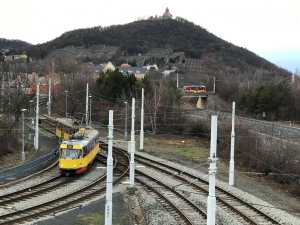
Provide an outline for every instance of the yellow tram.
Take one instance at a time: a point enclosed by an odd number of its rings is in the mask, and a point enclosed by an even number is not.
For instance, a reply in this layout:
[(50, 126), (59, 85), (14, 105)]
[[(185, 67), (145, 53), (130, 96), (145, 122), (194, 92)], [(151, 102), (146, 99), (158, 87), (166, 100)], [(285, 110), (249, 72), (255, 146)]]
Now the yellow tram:
[(59, 167), (61, 175), (70, 175), (79, 174), (87, 170), (87, 168), (91, 165), (99, 151), (99, 131), (90, 129), (86, 129), (82, 128), (76, 133), (70, 136), (68, 140), (64, 140), (60, 145), (59, 154)]
[(80, 130), (80, 125), (75, 119), (67, 118), (57, 118), (56, 121), (56, 132), (55, 130), (56, 135), (61, 141), (68, 140), (70, 135), (74, 134)]

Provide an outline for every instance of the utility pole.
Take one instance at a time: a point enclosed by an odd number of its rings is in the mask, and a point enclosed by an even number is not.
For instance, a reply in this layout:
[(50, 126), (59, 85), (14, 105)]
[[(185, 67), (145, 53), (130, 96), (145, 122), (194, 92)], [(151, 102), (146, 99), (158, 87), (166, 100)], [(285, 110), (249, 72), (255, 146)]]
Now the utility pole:
[(234, 185), (234, 152), (235, 136), (234, 124), (235, 122), (235, 102), (233, 102), (232, 109), (232, 124), (231, 141), (231, 147), (230, 160), (229, 181), (229, 185)]
[(134, 160), (135, 148), (135, 134), (134, 129), (135, 111), (135, 98), (132, 98), (132, 118), (131, 135), (131, 140), (130, 142), (131, 146), (131, 150), (130, 155), (131, 153), (130, 162), (130, 186), (132, 186), (133, 188), (134, 184), (135, 166)]
[(142, 88), (142, 95), (141, 110), (141, 123), (140, 138), (140, 150), (143, 150), (144, 148), (144, 128), (143, 130), (144, 122), (144, 88)]
[(89, 86), (87, 82), (86, 98), (86, 114), (85, 118), (86, 124), (86, 128), (88, 125), (88, 108), (89, 94)]
[(39, 142), (39, 129), (38, 125), (39, 121), (39, 84), (37, 84), (36, 87), (37, 87), (36, 92), (37, 103), (36, 106), (36, 125), (35, 123), (36, 127), (35, 130), (34, 145), (36, 150), (38, 150)]
[(127, 114), (128, 102), (124, 102), (126, 106), (125, 109), (125, 129), (124, 136), (127, 140)]
[(53, 53), (52, 60), (52, 79), (51, 78), (50, 76), (49, 81), (49, 87), (48, 85), (49, 89), (49, 94), (48, 109), (48, 115), (51, 115), (51, 107), (52, 99), (51, 95), (52, 89), (52, 80), (53, 78), (54, 80), (54, 65), (55, 67), (54, 62), (54, 55)]
[(213, 87), (213, 94), (215, 94), (215, 77), (213, 77), (214, 82)]
[(22, 109), (21, 112), (22, 110), (22, 123), (23, 121), (22, 126), (22, 149), (21, 160), (24, 161), (25, 159), (25, 153), (24, 149), (25, 145), (24, 140), (24, 131), (25, 133), (24, 126), (24, 111), (26, 111), (26, 109)]
[[(177, 84), (177, 89), (179, 86), (179, 79), (183, 79), (184, 78), (179, 78), (178, 71), (177, 74), (177, 78), (176, 76)], [(176, 78), (171, 78), (174, 79)]]
[(48, 92), (49, 90), (49, 94), (48, 107), (48, 115), (51, 115), (51, 78), (49, 78), (49, 86), (48, 84), (49, 89)]
[(10, 97), (11, 93), (10, 88), (10, 77), (8, 74), (8, 78), (9, 92), (9, 97), (8, 95), (9, 103), (8, 101), (9, 109), (8, 116), (9, 126), (10, 128), (10, 113), (11, 109), (10, 104), (11, 106), (10, 101)]
[(209, 194), (207, 200), (207, 225), (215, 225), (216, 204), (215, 187), (216, 174), (217, 170), (216, 164), (217, 156), (217, 147), (216, 149), (217, 143), (217, 117), (216, 115), (212, 115), (211, 122), (211, 139), (210, 156), (209, 161), (210, 159), (209, 176)]
[(66, 117), (67, 119), (68, 115), (67, 111), (68, 107), (67, 108), (68, 104), (67, 99), (67, 95), (68, 91), (65, 91), (66, 95)]
[(90, 111), (89, 109), (90, 113), (89, 125), (92, 126), (92, 122), (91, 118), (92, 112), (91, 111), (92, 101), (92, 97), (90, 94), (89, 98), (90, 102)]
[(108, 147), (107, 166), (107, 175), (106, 194), (105, 214), (105, 225), (111, 225), (112, 223), (112, 208), (113, 210), (112, 203), (112, 192), (113, 184), (112, 186), (113, 180), (113, 160), (112, 155), (113, 135), (113, 110), (109, 110), (109, 120), (108, 131), (109, 129), (108, 138)]

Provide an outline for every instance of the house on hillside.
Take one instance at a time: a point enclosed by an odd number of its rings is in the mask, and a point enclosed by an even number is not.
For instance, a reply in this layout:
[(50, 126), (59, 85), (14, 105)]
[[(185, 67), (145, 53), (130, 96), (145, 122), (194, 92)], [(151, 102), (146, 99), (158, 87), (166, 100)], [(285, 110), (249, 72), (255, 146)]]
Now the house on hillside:
[(148, 64), (147, 66), (143, 66), (143, 68), (147, 68), (148, 72), (151, 68), (155, 68), (153, 69), (158, 70), (158, 68), (156, 64), (150, 65)]
[(134, 74), (137, 79), (141, 79), (144, 78), (144, 77), (148, 72), (147, 68), (139, 67), (132, 67), (124, 66), (126, 67), (122, 66), (118, 66), (115, 68), (120, 69), (118, 70), (124, 74), (128, 73), (131, 74), (131, 73)]
[(163, 76), (168, 76), (171, 74), (169, 73), (175, 72), (174, 68), (173, 70), (165, 70), (162, 72)]
[(19, 60), (18, 59), (25, 61), (24, 62), (27, 60), (27, 56), (24, 52), (22, 55), (9, 55), (5, 57), (4, 61), (11, 61), (11, 62), (15, 60)]
[[(39, 86), (39, 92), (41, 96), (47, 96), (49, 93), (49, 76), (42, 76), (36, 78), (36, 83), (37, 81), (40, 85)], [(53, 95), (58, 94), (62, 92), (61, 87), (60, 80), (59, 78), (55, 76), (51, 81), (52, 81), (51, 90), (52, 88), (52, 93)], [(37, 88), (35, 83), (32, 83), (30, 86), (30, 91), (29, 89), (30, 94), (34, 94)]]
[(99, 73), (104, 72), (108, 71), (106, 70), (110, 70), (114, 71), (115, 70), (115, 66), (110, 62), (106, 63), (108, 64), (92, 65), (88, 66), (88, 68), (92, 71), (94, 75), (99, 75)]
[(120, 66), (116, 66), (116, 67), (110, 62), (105, 65), (95, 66), (88, 66), (89, 69), (91, 69), (94, 75), (99, 75), (99, 73), (104, 72), (104, 73), (108, 70), (112, 70), (113, 72), (116, 68), (117, 69), (124, 74), (128, 73), (132, 73), (134, 74), (136, 78), (140, 79), (144, 78), (145, 74), (147, 74), (148, 70), (147, 67), (131, 67), (129, 64), (125, 63)]
[(123, 65), (122, 63), (120, 67), (130, 67), (132, 66), (127, 63), (123, 63)]

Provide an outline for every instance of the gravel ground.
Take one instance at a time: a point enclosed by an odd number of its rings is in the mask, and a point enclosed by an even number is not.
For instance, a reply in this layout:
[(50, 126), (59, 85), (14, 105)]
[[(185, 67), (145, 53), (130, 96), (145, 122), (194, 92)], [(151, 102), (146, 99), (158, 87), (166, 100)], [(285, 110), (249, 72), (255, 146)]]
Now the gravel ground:
[[(240, 197), (268, 214), (273, 215), (282, 224), (300, 224), (300, 201), (296, 198), (289, 196), (288, 193), (284, 192), (281, 190), (276, 189), (272, 186), (268, 186), (265, 182), (261, 182), (253, 177), (252, 179), (244, 175), (237, 172), (235, 174), (235, 187), (228, 185), (228, 173), (221, 173), (223, 172), (217, 174), (217, 185)], [(198, 176), (209, 178), (206, 176), (208, 173), (208, 168), (199, 166), (199, 164), (193, 164), (189, 162), (184, 159), (183, 158), (180, 164), (175, 163), (166, 161), (168, 163), (173, 166), (175, 166), (183, 171), (188, 171)], [(217, 210), (220, 214), (216, 217), (224, 224), (240, 224), (232, 220), (228, 222), (227, 215), (220, 213), (223, 210), (218, 208)], [(115, 144), (125, 148), (127, 147), (122, 142), (115, 143)], [(161, 158), (150, 156), (159, 161), (161, 161)], [(136, 154), (149, 155), (141, 152), (137, 152)], [(206, 204), (206, 197), (203, 203)], [(192, 169), (196, 167), (198, 169)], [(294, 210), (298, 208), (298, 211)]]
[[(298, 199), (290, 197), (287, 193), (267, 185), (266, 182), (259, 182), (259, 180), (237, 173), (235, 175), (235, 187), (228, 185), (228, 173), (220, 173), (217, 176), (217, 185), (241, 197), (269, 214), (272, 214), (282, 224), (292, 224), (290, 225), (300, 224), (300, 212), (294, 209), (300, 209), (300, 203)], [(142, 188), (138, 186), (132, 190), (123, 185), (114, 186), (113, 209), (113, 215), (118, 215), (119, 221), (114, 221), (113, 224), (120, 224), (161, 225), (178, 224), (175, 217), (169, 212), (161, 202), (155, 200), (153, 196)], [(105, 195), (96, 198), (92, 201), (84, 203), (83, 207), (71, 210), (54, 215), (49, 216), (28, 224), (44, 225), (45, 224), (98, 224), (90, 222), (99, 215), (104, 215), (105, 199)], [(209, 168), (193, 164), (183, 159), (180, 164), (166, 161), (170, 165), (175, 166), (183, 171), (188, 171), (200, 177), (205, 177)], [(241, 224), (234, 218), (233, 218), (217, 206), (217, 213), (216, 220), (221, 224)], [(42, 175), (37, 179), (32, 179), (22, 182), (22, 188), (28, 186), (43, 179), (47, 179), (47, 176)], [(8, 193), (21, 188), (18, 184), (13, 186), (1, 189), (1, 195)], [(206, 207), (207, 200), (207, 196), (193, 196), (196, 202)], [(115, 141), (113, 145), (121, 147), (127, 148), (127, 142), (121, 141)], [(99, 171), (93, 172), (84, 180), (90, 180), (99, 175)], [(14, 207), (21, 209), (25, 207), (24, 203), (16, 203)], [(78, 185), (69, 185), (67, 192), (78, 188)], [(89, 214), (90, 218), (88, 223), (80, 216)], [(188, 186), (182, 186), (180, 189), (190, 193), (191, 191)], [(7, 209), (0, 208), (0, 214), (5, 213)], [(61, 194), (62, 190), (51, 193), (56, 195)], [(137, 152), (136, 154), (147, 155), (142, 152)], [(162, 160), (159, 158), (148, 156), (160, 161)], [(34, 202), (46, 200), (33, 199)], [(154, 171), (146, 170), (150, 173), (156, 174)], [(78, 184), (85, 184), (80, 180)], [(160, 175), (162, 180), (166, 178)], [(178, 184), (174, 181), (174, 185)]]

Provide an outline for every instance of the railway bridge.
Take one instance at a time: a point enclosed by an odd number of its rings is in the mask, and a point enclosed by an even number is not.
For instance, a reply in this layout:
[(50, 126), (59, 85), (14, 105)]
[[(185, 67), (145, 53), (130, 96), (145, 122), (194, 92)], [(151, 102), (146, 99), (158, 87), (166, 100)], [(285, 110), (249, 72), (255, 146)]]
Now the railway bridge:
[(196, 107), (202, 109), (206, 109), (207, 102), (209, 101), (209, 96), (215, 95), (213, 91), (207, 91), (204, 93), (185, 93), (183, 94), (183, 98), (198, 98), (196, 105)]

